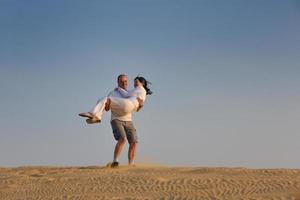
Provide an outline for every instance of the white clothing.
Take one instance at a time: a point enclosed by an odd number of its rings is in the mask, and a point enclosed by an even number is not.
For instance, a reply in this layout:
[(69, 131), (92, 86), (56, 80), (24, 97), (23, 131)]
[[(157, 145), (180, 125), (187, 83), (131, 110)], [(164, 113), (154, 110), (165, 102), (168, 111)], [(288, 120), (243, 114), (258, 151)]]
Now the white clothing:
[[(115, 89), (109, 93), (108, 96), (111, 100), (111, 121), (115, 119), (117, 119), (121, 121), (132, 121), (132, 116), (131, 112), (122, 112), (122, 105), (124, 108), (124, 103), (126, 104), (124, 101), (122, 104), (122, 101), (118, 101), (118, 99), (123, 99), (125, 100), (122, 95), (119, 91)], [(127, 102), (127, 104), (129, 103), (129, 105), (133, 103), (130, 102)]]
[(146, 90), (141, 86), (139, 86), (133, 89), (134, 90), (127, 91), (121, 88), (118, 88), (118, 90), (122, 95), (123, 97), (127, 98), (131, 101), (134, 107), (131, 107), (133, 106), (129, 104), (128, 103), (126, 108), (126, 104), (124, 108), (123, 106), (119, 108), (122, 110), (123, 107), (124, 111), (125, 112), (130, 112), (137, 111), (138, 107), (139, 107), (139, 103), (137, 99), (138, 98), (139, 98), (144, 102), (146, 99)]
[(133, 97), (137, 97), (143, 100), (144, 102), (146, 99), (146, 91), (143, 86), (139, 86), (129, 91), (127, 91), (121, 88), (118, 88), (119, 91), (123, 97), (128, 98)]
[(97, 117), (101, 120), (102, 115), (105, 110), (105, 105), (107, 101), (107, 97), (102, 97), (104, 98), (99, 99), (96, 104), (91, 110), (90, 113), (92, 113), (92, 115)]
[(110, 107), (111, 109), (111, 121), (115, 119), (117, 119), (123, 121), (132, 121), (132, 114), (130, 113), (137, 111), (138, 105), (139, 107), (139, 102), (137, 101), (137, 97), (138, 97), (144, 101), (145, 101), (146, 97), (146, 90), (142, 87), (137, 87), (132, 90), (128, 92), (125, 90), (121, 88), (116, 89), (110, 92), (108, 96), (103, 98), (99, 99), (97, 103), (90, 112), (95, 116), (96, 116), (101, 120), (103, 114), (105, 110), (105, 106), (108, 97), (111, 101)]

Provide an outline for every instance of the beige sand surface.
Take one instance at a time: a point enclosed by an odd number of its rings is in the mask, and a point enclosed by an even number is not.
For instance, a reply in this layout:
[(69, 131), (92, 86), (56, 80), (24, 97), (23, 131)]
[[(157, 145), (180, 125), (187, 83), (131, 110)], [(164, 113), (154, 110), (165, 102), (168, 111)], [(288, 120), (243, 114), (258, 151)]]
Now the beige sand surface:
[(132, 168), (122, 166), (117, 169), (113, 169), (105, 167), (29, 167), (7, 168), (0, 168), (0, 199), (90, 199), (234, 199), (296, 199), (300, 200), (300, 170), (284, 169), (257, 169), (235, 168), (202, 168), (174, 167), (152, 166), (139, 166)]

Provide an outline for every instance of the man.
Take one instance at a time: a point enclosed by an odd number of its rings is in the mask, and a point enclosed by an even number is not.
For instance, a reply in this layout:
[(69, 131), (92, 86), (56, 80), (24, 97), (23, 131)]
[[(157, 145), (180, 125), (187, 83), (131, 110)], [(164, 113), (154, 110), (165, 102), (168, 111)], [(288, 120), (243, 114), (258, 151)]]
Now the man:
[[(119, 114), (117, 109), (111, 108), (110, 107), (110, 103), (108, 102), (105, 107), (106, 112), (110, 109), (111, 109), (111, 125), (114, 137), (117, 141), (117, 143), (114, 150), (113, 163), (112, 161), (111, 167), (117, 167), (119, 164), (119, 158), (124, 145), (127, 139), (129, 144), (128, 157), (128, 162), (129, 166), (133, 166), (134, 162), (136, 151), (137, 136), (135, 127), (134, 126), (132, 120), (132, 114), (130, 113), (123, 115)], [(117, 77), (118, 87), (119, 87), (127, 91), (128, 89), (128, 79), (126, 75), (122, 74)], [(108, 97), (122, 97), (121, 93), (117, 90), (115, 89), (109, 93)]]

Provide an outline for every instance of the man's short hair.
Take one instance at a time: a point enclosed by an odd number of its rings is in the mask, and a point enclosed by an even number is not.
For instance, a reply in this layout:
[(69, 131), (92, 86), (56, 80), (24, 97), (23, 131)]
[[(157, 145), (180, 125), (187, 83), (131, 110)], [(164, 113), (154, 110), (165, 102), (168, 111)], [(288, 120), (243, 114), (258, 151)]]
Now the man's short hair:
[(118, 83), (119, 81), (119, 79), (124, 76), (128, 77), (127, 76), (126, 74), (120, 74), (117, 79)]

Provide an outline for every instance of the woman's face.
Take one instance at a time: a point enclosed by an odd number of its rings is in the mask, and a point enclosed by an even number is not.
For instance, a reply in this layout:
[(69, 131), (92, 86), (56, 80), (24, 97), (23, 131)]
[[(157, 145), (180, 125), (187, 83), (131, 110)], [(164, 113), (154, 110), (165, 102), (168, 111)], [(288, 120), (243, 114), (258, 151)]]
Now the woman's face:
[(142, 86), (142, 83), (137, 79), (135, 79), (134, 82), (134, 87)]

